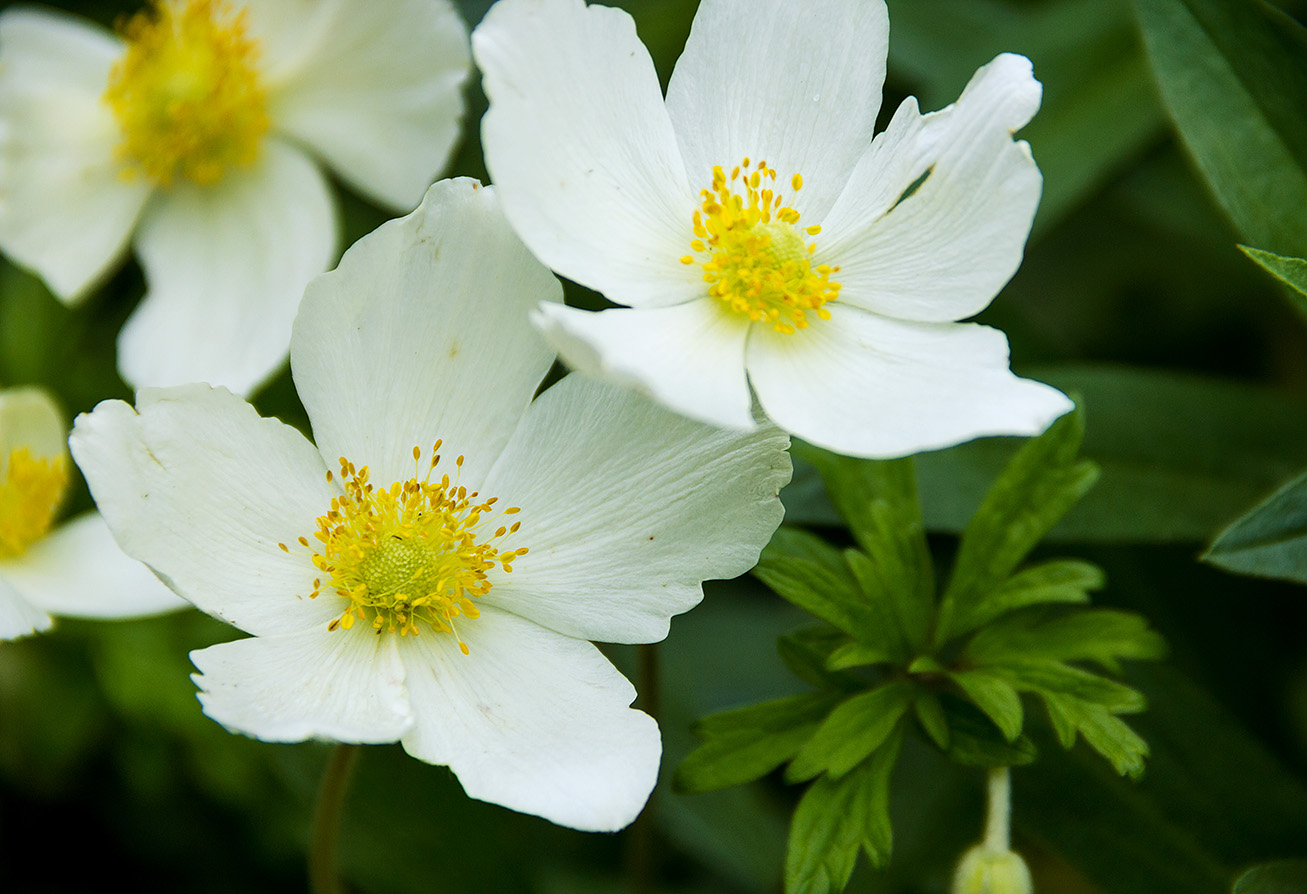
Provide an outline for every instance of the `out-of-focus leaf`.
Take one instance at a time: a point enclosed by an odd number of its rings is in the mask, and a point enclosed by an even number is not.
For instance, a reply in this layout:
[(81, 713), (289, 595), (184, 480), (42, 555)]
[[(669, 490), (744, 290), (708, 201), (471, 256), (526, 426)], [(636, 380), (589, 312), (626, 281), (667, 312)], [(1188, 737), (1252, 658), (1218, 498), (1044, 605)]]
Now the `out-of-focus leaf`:
[(1307, 106), (1307, 47), (1300, 27), (1284, 16), (1270, 17), (1258, 3), (1223, 0), (1135, 0), (1139, 21), (1164, 100), (1190, 153), (1239, 232), (1251, 243), (1277, 253), (1298, 256), (1307, 254), (1307, 154), (1307, 129), (1300, 111)]
[(953, 632), (952, 622), (958, 615), (965, 614), (1004, 581), (1041, 538), (1094, 483), (1098, 473), (1094, 464), (1075, 460), (1084, 433), (1084, 413), (1079, 408), (1053, 423), (1043, 435), (1026, 443), (999, 476), (964, 531), (952, 575), (940, 603), (935, 635), (938, 645), (948, 641)]
[(1307, 860), (1283, 860), (1255, 867), (1242, 874), (1233, 887), (1232, 894), (1300, 894), (1307, 891)]
[(1086, 743), (1110, 762), (1117, 773), (1136, 779), (1142, 777), (1149, 750), (1147, 743), (1133, 730), (1102, 704), (1041, 690), (1039, 694), (1045, 705), (1053, 725), (1063, 746), (1069, 748), (1074, 746), (1076, 732), (1085, 738)]
[(1296, 257), (1287, 257), (1247, 246), (1240, 245), (1240, 250), (1289, 289), (1288, 294), (1296, 310), (1307, 317), (1307, 260)]
[(1089, 601), (1088, 591), (1100, 589), (1106, 583), (1102, 571), (1090, 563), (1078, 560), (1055, 560), (1023, 569), (976, 602), (959, 608), (950, 627), (953, 635), (965, 634), (1015, 609), (1039, 604), (1056, 603), (1085, 603)]
[(998, 728), (973, 703), (949, 694), (942, 694), (939, 699), (948, 720), (950, 735), (950, 745), (947, 752), (949, 758), (955, 763), (965, 766), (983, 767), (1020, 766), (1034, 762), (1038, 752), (1032, 741), (1024, 734), (1009, 744)]
[(819, 625), (805, 628), (778, 638), (777, 650), (785, 666), (800, 679), (815, 687), (834, 691), (855, 692), (865, 688), (864, 682), (849, 674), (842, 672), (833, 661), (834, 656), (851, 643), (847, 635), (826, 625)]
[(914, 712), (923, 729), (936, 746), (945, 751), (950, 748), (950, 735), (947, 716), (939, 699), (934, 693), (922, 688), (917, 691), (913, 706)]
[(1240, 573), (1307, 583), (1307, 473), (1286, 485), (1221, 532), (1203, 556), (1204, 560), (1228, 570)]
[(899, 680), (847, 699), (833, 710), (812, 736), (803, 745), (785, 773), (789, 781), (803, 781), (824, 773), (835, 779), (841, 778), (883, 745), (913, 701), (915, 686), (906, 680)]
[(1051, 618), (1027, 613), (1020, 613), (1001, 619), (986, 627), (968, 642), (964, 654), (977, 664), (994, 664), (1006, 660), (1045, 659), (1055, 661), (1092, 661), (1113, 672), (1120, 672), (1120, 659), (1157, 659), (1164, 656), (1166, 647), (1161, 635), (1150, 629), (1146, 620), (1139, 615), (1115, 610), (1099, 609), (1079, 611)]
[(950, 674), (949, 678), (960, 687), (967, 696), (999, 729), (1008, 743), (1014, 742), (1021, 733), (1024, 714), (1019, 694), (1007, 678), (988, 669), (974, 669)]

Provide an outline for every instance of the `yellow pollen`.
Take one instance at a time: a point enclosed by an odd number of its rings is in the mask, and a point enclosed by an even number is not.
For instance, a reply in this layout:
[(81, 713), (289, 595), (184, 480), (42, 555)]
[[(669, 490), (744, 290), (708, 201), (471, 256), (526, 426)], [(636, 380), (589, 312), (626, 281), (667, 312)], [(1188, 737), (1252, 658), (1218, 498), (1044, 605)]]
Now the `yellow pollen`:
[(48, 532), (67, 489), (69, 481), (68, 459), (62, 454), (53, 457), (35, 458), (27, 448), (18, 448), (9, 454), (5, 480), (0, 486), (0, 558), (15, 558)]
[[(473, 600), (489, 592), (492, 585), (486, 574), (497, 565), (511, 574), (513, 561), (528, 552), (527, 548), (502, 549), (503, 541), (518, 532), (521, 523), (497, 524), (502, 517), (519, 513), (518, 507), (496, 509), (497, 498), (483, 498), (444, 475), (433, 481), (441, 441), (436, 442), (424, 473), (420, 464), (421, 451), (414, 447), (415, 477), (380, 488), (370, 482), (368, 466), (358, 468), (342, 456), (338, 476), (341, 495), (333, 498), (329, 510), (318, 518), (313, 538), (298, 538), (323, 576), (315, 581), (311, 599), (329, 590), (348, 601), (343, 613), (329, 624), (329, 630), (350, 629), (358, 623), (374, 631), (418, 635), (423, 625), (438, 633), (455, 633), (455, 618), (477, 619), (479, 611)], [(459, 647), (466, 655), (468, 647), (459, 639)], [(328, 471), (329, 483), (337, 479)], [(462, 456), (455, 463), (461, 468)]]
[[(841, 285), (829, 278), (841, 268), (811, 263), (816, 247), (803, 237), (820, 234), (820, 226), (798, 227), (800, 215), (775, 188), (777, 171), (761, 160), (754, 169), (747, 157), (728, 174), (721, 166), (714, 167), (712, 187), (701, 192), (701, 206), (693, 215), (692, 253), (679, 258), (686, 265), (700, 264), (710, 292), (731, 311), (771, 326), (777, 332), (788, 334), (809, 327), (808, 311), (822, 319), (829, 319), (831, 313), (823, 306), (837, 299)], [(802, 189), (803, 178), (797, 173), (790, 179), (793, 192)]]
[(269, 127), (264, 92), (257, 67), (258, 44), (247, 36), (245, 10), (233, 11), (221, 0), (153, 0), (152, 7), (133, 16), (121, 29), (129, 47), (112, 68), (104, 98), (116, 116), (123, 136), (117, 150), (127, 180), (143, 175), (164, 188), (180, 176), (200, 185), (215, 183), (229, 167), (250, 165), (257, 159), (261, 138)]

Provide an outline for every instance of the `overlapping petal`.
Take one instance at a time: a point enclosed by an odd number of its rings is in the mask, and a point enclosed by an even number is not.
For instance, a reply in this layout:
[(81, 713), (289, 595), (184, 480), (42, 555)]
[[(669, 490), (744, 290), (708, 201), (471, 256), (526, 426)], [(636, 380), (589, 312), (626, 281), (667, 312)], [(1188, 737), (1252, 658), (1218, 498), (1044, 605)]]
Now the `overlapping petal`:
[(201, 673), (193, 675), (205, 713), (228, 728), (267, 741), (286, 742), (317, 738), (366, 743), (395, 741), (413, 722), (404, 680), (404, 672), (393, 637), (330, 630), (324, 625), (294, 634), (252, 637), (191, 652), (191, 660)]
[(460, 132), (463, 109), (462, 88), (470, 69), (467, 29), (448, 0), (324, 0), (314, 4), (256, 0), (250, 3), (253, 28), (269, 42), (265, 57), (270, 116), (278, 132), (298, 139), (329, 163), (346, 182), (374, 200), (403, 213), (413, 208), (448, 160)]
[(101, 516), (95, 512), (88, 512), (70, 520), (33, 544), (19, 557), (0, 561), (0, 578), (33, 605), (46, 612), (66, 616), (103, 619), (145, 616), (186, 608), (190, 606), (158, 580), (146, 566), (123, 553), (114, 540)]
[(1037, 433), (1073, 406), (1062, 393), (1046, 385), (1014, 376), (1009, 370), (1007, 338), (1000, 331), (975, 324), (937, 324), (896, 321), (854, 308), (833, 306), (831, 324), (805, 330), (802, 338), (787, 337), (761, 328), (751, 336), (748, 352), (749, 376), (763, 409), (778, 425), (817, 445), (852, 456), (887, 458), (940, 448), (987, 435)]
[(39, 388), (21, 386), (0, 390), (0, 464), (7, 464), (9, 455), (15, 450), (26, 449), (36, 458), (56, 457), (66, 452), (67, 429), (61, 412), (47, 392)]
[(420, 208), (408, 217), (387, 223), (349, 249), (336, 270), (317, 279), (309, 287), (294, 332), (292, 351), (295, 382), (313, 423), (315, 439), (329, 466), (341, 456), (371, 467), (374, 480), (385, 483), (414, 477), (413, 447), (418, 446), (426, 457), (436, 438), (444, 439), (442, 453), (449, 459), (464, 453), (463, 482), (475, 489), (501, 451), (555, 356), (528, 319), (528, 310), (541, 302), (561, 302), (561, 289), (556, 279), (524, 248), (500, 213), (492, 190), (464, 178), (434, 185)]
[(458, 627), (470, 652), (462, 655), (453, 637), (422, 635), (399, 643), (416, 725), (401, 739), (407, 752), (423, 760), (450, 766), (469, 796), (540, 816), (560, 824), (588, 831), (613, 831), (626, 825), (636, 817), (656, 782), (661, 749), (657, 724), (647, 715), (629, 708), (636, 691), (591, 643), (552, 632), (506, 612), (487, 608), (477, 620)]
[(806, 0), (798, 5), (789, 0), (702, 0), (686, 44), (669, 83), (666, 103), (695, 193), (711, 184), (713, 165), (729, 169), (745, 158), (766, 161), (788, 181), (791, 174), (802, 173), (806, 181), (794, 207), (819, 221), (833, 203), (872, 138), (885, 72), (889, 28), (884, 3), (861, 0)]
[(1005, 53), (977, 71), (957, 102), (943, 110), (921, 117), (912, 98), (905, 102), (859, 164), (841, 197), (824, 222), (820, 243), (823, 259), (840, 266), (841, 301), (901, 319), (936, 322), (964, 319), (982, 310), (1018, 268), (1041, 193), (1042, 178), (1026, 143), (1014, 140), (1012, 134), (1026, 124), (1038, 109), (1042, 91), (1026, 58)]
[(130, 241), (131, 232), (151, 190), (148, 182), (123, 180), (114, 153), (119, 134), (110, 109), (101, 100), (111, 65), (122, 51), (121, 43), (103, 30), (62, 15), (18, 7), (0, 14), (0, 49), (4, 61), (0, 73), (0, 249), (42, 277), (56, 295), (68, 303), (82, 298), (114, 266)]
[(725, 312), (714, 300), (702, 299), (672, 307), (649, 309), (612, 309), (593, 314), (559, 305), (542, 307), (534, 317), (561, 356), (574, 368), (646, 393), (684, 415), (712, 424), (743, 430), (753, 429), (752, 403), (744, 367), (745, 347), (750, 321)]
[(336, 227), (332, 199), (322, 173), (299, 151), (273, 140), (266, 140), (256, 166), (228, 171), (219, 190), (180, 183), (157, 197), (142, 219), (135, 243), (149, 283), (148, 292), (119, 335), (119, 368), (125, 380), (138, 387), (202, 381), (246, 394), (262, 384), (286, 361), (292, 323), (307, 281), (326, 268), (336, 249)]
[(651, 60), (626, 12), (601, 6), (586, 6), (583, 0), (500, 0), (473, 33), (473, 48), (491, 104), (481, 124), (487, 168), (504, 198), (508, 219), (534, 253), (552, 268), (629, 306), (663, 306), (689, 300), (704, 291), (698, 275), (677, 260), (687, 253), (695, 201)]
[(341, 611), (330, 599), (309, 600), (316, 572), (304, 550), (283, 553), (278, 542), (295, 547), (297, 537), (311, 535), (318, 515), (326, 511), (333, 493), (326, 483), (324, 466), (315, 448), (294, 429), (274, 419), (262, 419), (248, 404), (225, 390), (196, 385), (139, 392), (136, 410), (120, 401), (104, 401), (92, 413), (78, 416), (69, 446), (117, 542), (127, 554), (149, 565), (169, 586), (197, 607), (251, 633), (268, 636), (324, 627)]
[(790, 478), (787, 437), (770, 425), (751, 433), (724, 432), (677, 416), (640, 395), (572, 374), (537, 399), (492, 472), (486, 488), (520, 506), (522, 529), (513, 542), (531, 551), (515, 562), (512, 574), (495, 573), (492, 592), (482, 600), (574, 637), (611, 642), (651, 642), (667, 636), (669, 618), (699, 603), (703, 579), (733, 577), (750, 569), (784, 514), (777, 493)]

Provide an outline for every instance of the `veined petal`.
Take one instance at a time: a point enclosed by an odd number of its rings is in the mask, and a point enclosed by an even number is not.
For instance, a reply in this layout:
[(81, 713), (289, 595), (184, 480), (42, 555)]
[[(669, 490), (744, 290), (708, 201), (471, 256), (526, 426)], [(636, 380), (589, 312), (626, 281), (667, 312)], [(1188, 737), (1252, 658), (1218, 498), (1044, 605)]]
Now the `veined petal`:
[(53, 623), (53, 618), (32, 604), (0, 576), (0, 641), (7, 641), (49, 629)]
[(299, 140), (323, 157), (346, 182), (371, 198), (402, 213), (411, 210), (447, 162), (460, 132), (464, 106), (462, 89), (471, 69), (467, 29), (449, 0), (325, 0), (312, 4), (296, 4), (296, 15), (280, 15), (287, 3), (252, 2), (252, 30), (277, 30), (271, 45), (278, 55), (265, 54), (270, 117), (276, 130)]
[(794, 173), (802, 174), (805, 186), (793, 199), (794, 207), (817, 223), (833, 205), (855, 165), (871, 142), (885, 74), (889, 26), (883, 0), (806, 0), (798, 5), (789, 0), (702, 0), (688, 40), (668, 85), (667, 105), (685, 161), (690, 184), (695, 190), (710, 187), (714, 165), (729, 170), (746, 158), (764, 160), (782, 176), (784, 194), (790, 199), (789, 180)]
[(0, 561), (0, 577), (37, 607), (56, 615), (91, 618), (121, 618), (145, 616), (187, 608), (189, 604), (176, 595), (157, 579), (145, 565), (127, 556), (117, 545), (100, 515), (92, 510), (70, 520), (34, 544), (18, 557)]
[[(149, 565), (169, 587), (206, 612), (253, 634), (291, 633), (325, 626), (341, 612), (333, 597), (309, 600), (316, 572), (306, 550), (296, 547), (297, 537), (312, 535), (317, 516), (327, 511), (332, 495), (318, 451), (296, 430), (276, 420), (260, 418), (253, 408), (226, 390), (194, 385), (167, 389), (145, 389), (138, 394), (136, 410), (121, 401), (106, 401), (77, 418), (69, 444), (104, 518), (124, 553)], [(295, 551), (283, 553), (277, 543), (287, 543)]]
[(656, 781), (662, 745), (656, 723), (647, 715), (629, 708), (636, 691), (591, 643), (553, 632), (510, 614), (487, 608), (478, 619), (460, 625), (458, 631), (470, 651), (461, 655), (456, 638), (447, 634), (406, 637), (399, 644), (416, 725), (401, 741), (408, 752), (421, 760), (450, 766), (469, 796), (585, 831), (614, 831), (628, 825), (641, 810)]
[(646, 393), (675, 411), (708, 424), (740, 430), (754, 429), (750, 394), (744, 368), (745, 343), (751, 323), (747, 318), (722, 311), (715, 300), (707, 298), (673, 307), (646, 309), (612, 309), (594, 313), (556, 305), (540, 307), (533, 317), (568, 365), (583, 372)]
[(332, 200), (322, 173), (300, 152), (273, 140), (265, 140), (259, 161), (250, 169), (232, 169), (212, 188), (179, 182), (167, 193), (160, 193), (143, 218), (135, 241), (150, 289), (119, 335), (119, 369), (125, 380), (137, 387), (198, 382), (221, 385), (243, 394), (253, 391), (279, 370), (288, 352), (292, 323), (307, 281), (326, 268), (335, 252), (336, 226)]
[(342, 456), (371, 468), (373, 480), (386, 484), (414, 477), (413, 447), (427, 455), (437, 437), (444, 440), (441, 452), (450, 459), (465, 453), (462, 482), (474, 490), (502, 449), (555, 356), (528, 318), (528, 311), (541, 302), (561, 302), (560, 283), (523, 246), (506, 222), (491, 190), (469, 179), (437, 183), (417, 211), (405, 218), (388, 222), (347, 251), (337, 269), (316, 279), (309, 287), (293, 332), (292, 359), (296, 386), (313, 423), (316, 441), (329, 468)]
[(25, 386), (0, 390), (0, 469), (4, 468), (11, 452), (25, 447), (36, 458), (60, 456), (66, 451), (67, 429), (62, 413), (48, 393), (39, 387)]
[(791, 337), (758, 327), (748, 345), (749, 376), (763, 409), (780, 427), (812, 443), (851, 456), (887, 458), (940, 448), (987, 435), (1033, 435), (1073, 406), (1061, 392), (1039, 382), (1015, 377), (1008, 368), (1008, 342), (1001, 331), (974, 324), (935, 324), (891, 320), (857, 308), (831, 306), (831, 319)]
[(631, 17), (623, 11), (572, 0), (500, 0), (473, 33), (473, 48), (490, 104), (481, 126), (486, 162), (510, 221), (532, 251), (553, 269), (608, 296), (612, 301), (633, 306), (662, 306), (690, 300), (706, 291), (698, 275), (678, 260), (688, 252), (696, 204), (649, 54), (637, 38)]
[(513, 572), (491, 571), (492, 589), (480, 602), (503, 608), (569, 636), (612, 642), (652, 642), (666, 637), (670, 617), (693, 607), (701, 600), (703, 579), (735, 577), (753, 566), (784, 514), (777, 494), (791, 476), (787, 437), (771, 425), (749, 433), (721, 431), (680, 417), (640, 395), (573, 374), (537, 398), (492, 472), (486, 489), (521, 508), (521, 530), (509, 544), (527, 546), (529, 553), (513, 562)]
[(83, 298), (118, 261), (129, 241), (134, 224), (151, 190), (148, 182), (123, 180), (115, 155), (120, 132), (109, 107), (101, 100), (112, 64), (122, 52), (122, 43), (102, 29), (61, 14), (18, 8), (0, 14), (0, 248), (21, 265), (35, 271), (61, 300), (71, 303)]
[[(906, 320), (941, 322), (963, 319), (982, 310), (1018, 268), (1042, 190), (1042, 178), (1026, 143), (1012, 137), (1038, 110), (1042, 91), (1026, 58), (1005, 53), (977, 71), (956, 104), (922, 117), (913, 98), (905, 102), (859, 164), (840, 199), (823, 224), (821, 251), (826, 263), (839, 264), (840, 302)], [(899, 199), (924, 175), (924, 180), (905, 198)]]
[(205, 714), (229, 729), (271, 742), (290, 742), (316, 738), (348, 742), (371, 743), (396, 741), (413, 723), (404, 683), (404, 669), (397, 653), (394, 637), (376, 636), (364, 631), (327, 630), (325, 626), (289, 635), (252, 637), (191, 652), (190, 658), (200, 673), (193, 675)]

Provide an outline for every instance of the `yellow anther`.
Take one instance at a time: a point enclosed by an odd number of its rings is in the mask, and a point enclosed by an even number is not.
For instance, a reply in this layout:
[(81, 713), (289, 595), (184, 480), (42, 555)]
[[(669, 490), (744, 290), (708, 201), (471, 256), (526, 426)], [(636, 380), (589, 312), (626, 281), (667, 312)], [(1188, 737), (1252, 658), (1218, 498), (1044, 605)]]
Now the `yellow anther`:
[(66, 456), (36, 457), (25, 446), (12, 451), (8, 457), (5, 478), (0, 485), (0, 558), (12, 558), (20, 555), (49, 531), (68, 487), (69, 479), (69, 464)]

